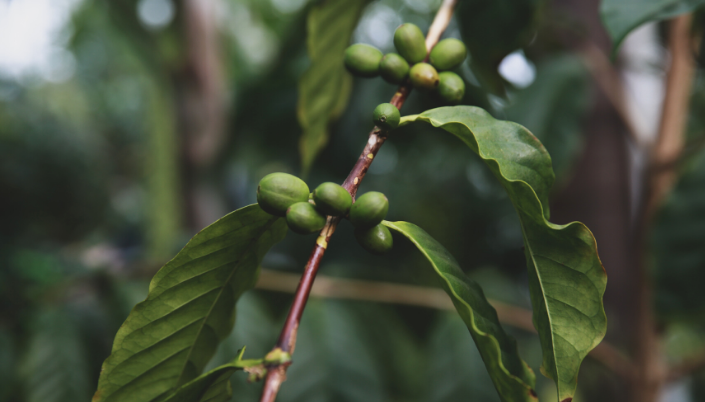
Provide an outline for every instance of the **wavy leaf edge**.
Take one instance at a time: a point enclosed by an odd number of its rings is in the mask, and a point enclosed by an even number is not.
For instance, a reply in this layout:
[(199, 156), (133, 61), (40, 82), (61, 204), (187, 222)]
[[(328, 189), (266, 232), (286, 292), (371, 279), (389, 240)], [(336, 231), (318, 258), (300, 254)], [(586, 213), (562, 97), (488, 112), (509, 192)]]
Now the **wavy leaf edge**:
[[(428, 115), (443, 109), (454, 108), (466, 108), (469, 112), (483, 114), (497, 122), (510, 124), (524, 130), (534, 138), (539, 145), (539, 151), (544, 154), (550, 162), (550, 156), (537, 138), (526, 128), (516, 123), (498, 120), (482, 109), (471, 106), (454, 106), (428, 110), (418, 115), (407, 116), (401, 120), (406, 124), (416, 121), (429, 124), (434, 127), (443, 129), (444, 126), (456, 124), (461, 125), (470, 133), (477, 149), (472, 149), (487, 165), (491, 164), (502, 176), (500, 183), (504, 186), (503, 180), (509, 183), (517, 183), (530, 191), (536, 204), (541, 211), (542, 219), (540, 223), (552, 231), (561, 232), (581, 232), (590, 238), (589, 244), (602, 269), (601, 288), (596, 288), (599, 294), (600, 316), (603, 324), (597, 334), (592, 340), (591, 344), (583, 353), (579, 353), (580, 357), (578, 367), (587, 354), (602, 341), (606, 333), (606, 317), (603, 300), (606, 284), (606, 273), (598, 253), (596, 241), (593, 234), (583, 223), (575, 221), (564, 225), (555, 224), (548, 221), (549, 216), (548, 207), (544, 205), (536, 191), (529, 183), (523, 180), (509, 178), (503, 171), (502, 166), (497, 159), (482, 154), (482, 148), (476, 137), (473, 129), (463, 122), (459, 121), (442, 122)], [(574, 378), (568, 384), (571, 389), (562, 391), (562, 380), (556, 371), (556, 375), (546, 369), (545, 350), (544, 352), (544, 361), (541, 367), (541, 373), (555, 381), (558, 389), (559, 400), (564, 401), (572, 400), (577, 382), (577, 370)], [(532, 249), (527, 241), (527, 237), (525, 223), (522, 219), (518, 206), (514, 205), (520, 218), (522, 233), (527, 253)], [(553, 330), (553, 325), (551, 317), (547, 315), (551, 328), (551, 344), (556, 346)], [(553, 368), (558, 366), (554, 349), (551, 349)], [(540, 333), (541, 329), (536, 323), (537, 313), (534, 305), (534, 325)], [(540, 281), (542, 295), (546, 296), (544, 284)], [(545, 297), (542, 297), (544, 307), (548, 312), (548, 306)], [(533, 268), (538, 278), (542, 277), (538, 269)], [(457, 137), (464, 142), (464, 140), (451, 131), (443, 130)], [(537, 264), (532, 257), (531, 262)], [(530, 258), (527, 254), (527, 263)], [(526, 211), (526, 215), (532, 215)], [(550, 181), (552, 185), (552, 176)]]
[[(423, 230), (418, 226), (408, 222), (396, 221), (398, 222), (383, 221), (382, 224), (402, 235), (415, 245), (417, 248), (426, 258), (438, 275), (446, 284), (452, 295), (452, 301), (461, 303), (466, 307), (470, 314), (472, 323), (472, 329), (479, 335), (487, 338), (495, 347), (494, 353), (496, 353), (498, 364), (504, 374), (515, 381), (517, 385), (525, 389), (527, 394), (533, 397), (534, 400), (538, 400), (534, 389), (534, 384), (527, 384), (518, 376), (510, 372), (506, 367), (501, 357), (502, 351), (500, 343), (494, 336), (479, 329), (475, 320), (475, 312), (473, 307), (463, 298), (457, 293), (453, 285), (439, 269), (423, 246), (413, 237), (408, 235), (399, 225), (412, 225), (418, 229)], [(532, 372), (530, 367), (524, 363), (527, 369)], [(467, 281), (473, 281), (466, 277)]]

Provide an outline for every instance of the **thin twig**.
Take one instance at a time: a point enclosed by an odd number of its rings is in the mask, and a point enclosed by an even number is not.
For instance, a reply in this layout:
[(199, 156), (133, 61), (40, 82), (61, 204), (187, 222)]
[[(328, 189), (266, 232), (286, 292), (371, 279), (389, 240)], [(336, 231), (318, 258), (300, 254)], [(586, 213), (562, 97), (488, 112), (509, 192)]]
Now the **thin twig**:
[[(323, 275), (317, 277), (310, 293), (314, 297), (399, 304), (443, 310), (455, 311), (455, 307), (447, 294), (441, 289), (419, 286), (385, 282), (380, 282), (335, 278)], [(634, 366), (626, 355), (607, 342), (603, 342), (590, 352), (589, 356), (603, 365), (624, 379), (631, 378), (635, 370)], [(537, 333), (532, 321), (532, 312), (527, 309), (498, 301), (490, 299), (490, 303), (497, 312), (500, 322), (533, 333)], [(295, 291), (299, 278), (296, 274), (280, 272), (268, 269), (262, 269), (256, 288), (264, 290), (291, 293)]]
[[(299, 323), (322, 258), (340, 219), (329, 217), (326, 225), (321, 232), (305, 268), (294, 297), (294, 300), (275, 348), (290, 353), (294, 352)], [(367, 143), (357, 162), (342, 185), (355, 198), (359, 186), (374, 158), (386, 139), (385, 134), (376, 127), (370, 132)], [(449, 23), (457, 0), (444, 0), (429, 30), (426, 41), (427, 49), (432, 49)], [(270, 366), (266, 379), (260, 402), (273, 402), (283, 381), (285, 380), (287, 365)], [(400, 110), (412, 88), (408, 80), (397, 91), (390, 102)]]

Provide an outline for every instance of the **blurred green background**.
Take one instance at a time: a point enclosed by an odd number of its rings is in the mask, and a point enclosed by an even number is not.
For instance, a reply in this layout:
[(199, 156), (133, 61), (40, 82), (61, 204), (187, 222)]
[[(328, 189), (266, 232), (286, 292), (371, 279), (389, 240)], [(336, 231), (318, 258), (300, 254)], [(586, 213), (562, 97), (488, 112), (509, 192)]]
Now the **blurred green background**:
[[(297, 108), (299, 79), (311, 64), (306, 47), (306, 17), (317, 1), (295, 0), (0, 0), (0, 402), (86, 401), (94, 393), (102, 361), (109, 355), (114, 334), (134, 304), (145, 298), (150, 277), (199, 230), (227, 212), (255, 202), (258, 179), (271, 172), (302, 173)], [(635, 267), (630, 247), (635, 168), (640, 158), (626, 139), (626, 128), (595, 81), (582, 46), (590, 42), (607, 58), (610, 42), (597, 18), (598, 1), (464, 0), (444, 36), (464, 38), (472, 55), (459, 71), (468, 83), (464, 103), (483, 107), (497, 117), (522, 123), (538, 136), (552, 155), (557, 181), (554, 189), (553, 222), (582, 220), (594, 231), (610, 281), (606, 298), (609, 322), (608, 340), (628, 352), (635, 290), (629, 286)], [(425, 307), (313, 298), (304, 315), (293, 365), (280, 394), (280, 401), (499, 401), (466, 328), (456, 314)], [(439, 240), (493, 299), (530, 309), (520, 228), (517, 217), (503, 191), (477, 158), (455, 139), (410, 126), (396, 132), (377, 157), (360, 191), (383, 191), (390, 200), (389, 220), (413, 221)], [(658, 219), (649, 256), (654, 273), (655, 302), (669, 360), (677, 361), (705, 348), (705, 189), (705, 162), (697, 144), (704, 127), (705, 83), (698, 69), (689, 119), (689, 156), (680, 167), (683, 177)], [(342, 182), (364, 145), (374, 106), (390, 99), (396, 88), (379, 79), (355, 79), (346, 109), (330, 128), (330, 139), (305, 177), (311, 188), (325, 181)], [(648, 138), (657, 125), (664, 70), (663, 29), (654, 24), (629, 37), (615, 63), (628, 85), (631, 111), (642, 126), (637, 134)], [(320, 273), (329, 276), (430, 286), (424, 263), (400, 238), (390, 255), (372, 258), (355, 243), (350, 225), (341, 225), (327, 252)], [(292, 295), (255, 289), (241, 299), (235, 330), (213, 359), (212, 366), (230, 360), (244, 344), (251, 359), (265, 354), (275, 342)], [(401, 22), (413, 22), (426, 32), (440, 0), (379, 0), (366, 2), (351, 41), (370, 43), (387, 52), (393, 50), (392, 33)], [(589, 357), (582, 368), (577, 401), (621, 401), (626, 390), (617, 378)], [(315, 238), (291, 234), (264, 259), (264, 268), (300, 274)], [(705, 401), (705, 372), (699, 371), (665, 387), (663, 401)], [(534, 334), (507, 326), (517, 338), (524, 358), (538, 372), (542, 353)], [(262, 384), (247, 384), (241, 372), (232, 379), (237, 401), (256, 401)], [(413, 114), (441, 104), (413, 92), (401, 114)], [(540, 398), (553, 398), (551, 382), (538, 374)]]

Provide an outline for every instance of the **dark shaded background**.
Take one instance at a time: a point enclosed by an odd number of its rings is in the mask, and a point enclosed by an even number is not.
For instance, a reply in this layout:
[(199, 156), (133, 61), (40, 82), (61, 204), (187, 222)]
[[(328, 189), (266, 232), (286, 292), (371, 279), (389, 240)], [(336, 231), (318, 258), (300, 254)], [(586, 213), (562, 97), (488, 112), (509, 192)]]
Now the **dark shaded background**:
[[(68, 74), (0, 74), (0, 401), (88, 401), (96, 386), (101, 363), (109, 354), (114, 334), (134, 304), (145, 298), (150, 276), (197, 231), (229, 211), (254, 202), (258, 179), (273, 171), (300, 172), (298, 142), (301, 131), (296, 118), (297, 80), (308, 65), (305, 45), (307, 1), (266, 0), (182, 1), (85, 0), (76, 2), (63, 33), (69, 57)], [(597, 82), (584, 46), (591, 44), (606, 58), (612, 46), (599, 21), (597, 0), (464, 1), (445, 35), (464, 38), (472, 54), (461, 70), (468, 86), (464, 103), (484, 107), (495, 116), (524, 124), (542, 140), (552, 156), (557, 178), (552, 201), (552, 222), (581, 220), (594, 232), (609, 279), (605, 300), (609, 321), (608, 340), (628, 354), (635, 332), (637, 258), (633, 254), (633, 216), (640, 164), (624, 123)], [(494, 401), (498, 399), (464, 324), (453, 314), (428, 308), (313, 299), (304, 316), (293, 364), (279, 401)], [(483, 287), (490, 298), (530, 308), (520, 230), (515, 212), (488, 170), (456, 139), (411, 127), (398, 130), (382, 149), (360, 191), (384, 191), (391, 203), (388, 219), (413, 221), (439, 240)], [(683, 177), (658, 217), (647, 256), (655, 287), (654, 304), (667, 358), (676, 362), (705, 348), (705, 293), (701, 289), (705, 279), (705, 162), (699, 150), (703, 130), (704, 82), (699, 69), (693, 90), (688, 130), (687, 156), (678, 167)], [(306, 179), (311, 188), (324, 181), (342, 182), (365, 143), (373, 107), (391, 97), (394, 87), (379, 79), (356, 80), (348, 108), (332, 129), (331, 139)], [(431, 285), (420, 257), (400, 240), (388, 256), (372, 258), (355, 243), (350, 225), (341, 225), (324, 259), (320, 274), (349, 278)], [(237, 326), (211, 364), (229, 361), (244, 344), (247, 357), (261, 356), (273, 345), (292, 296), (257, 289), (246, 294), (239, 305)], [(626, 46), (613, 66), (631, 85), (632, 95), (652, 97), (658, 106), (667, 57), (663, 27), (652, 26)], [(353, 38), (392, 51), (391, 33), (401, 22), (410, 21), (427, 30), (439, 0), (378, 0), (367, 6)], [(625, 383), (588, 357), (582, 369), (577, 401), (621, 401), (627, 393)], [(264, 268), (301, 273), (314, 239), (291, 234), (264, 259)], [(554, 398), (553, 384), (537, 373), (542, 357), (536, 335), (508, 327), (517, 338), (524, 358), (536, 370), (540, 399)], [(666, 386), (663, 401), (693, 401), (705, 399), (705, 372), (701, 371)], [(173, 5), (174, 15), (165, 26), (151, 25), (136, 11), (148, 2)], [(260, 384), (248, 385), (242, 374), (233, 380), (237, 400), (257, 400)], [(413, 93), (401, 114), (414, 114), (439, 104)], [(509, 53), (530, 63), (502, 76), (497, 69)], [(647, 108), (634, 112), (634, 119), (659, 120)], [(0, 13), (7, 11), (14, 1), (0, 0)], [(635, 135), (652, 136), (648, 123)]]

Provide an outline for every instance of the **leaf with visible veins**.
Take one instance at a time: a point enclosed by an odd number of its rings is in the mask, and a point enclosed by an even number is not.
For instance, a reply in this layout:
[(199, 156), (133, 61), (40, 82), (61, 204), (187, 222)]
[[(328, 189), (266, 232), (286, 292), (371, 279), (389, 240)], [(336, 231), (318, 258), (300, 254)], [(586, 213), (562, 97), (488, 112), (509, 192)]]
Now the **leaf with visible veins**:
[(167, 394), (197, 377), (213, 355), (220, 341), (230, 333), (234, 324), (236, 302), (243, 292), (254, 287), (259, 271), (260, 261), (271, 246), (284, 238), (287, 228), (284, 219), (267, 214), (256, 205), (251, 205), (230, 213), (196, 234), (176, 256), (157, 272), (151, 282), (146, 300), (136, 305), (120, 328), (115, 338), (111, 355), (104, 362), (93, 402), (127, 401), (134, 402), (148, 402)]
[(384, 225), (408, 238), (428, 260), (441, 280), (441, 286), (450, 297), (459, 314), (467, 326), (485, 364), (487, 370), (502, 401), (507, 402), (537, 402), (534, 373), (519, 356), (515, 340), (504, 332), (495, 310), (486, 299), (482, 290), (478, 284), (466, 276), (452, 255), (439, 243), (418, 226), (405, 222), (391, 222), (383, 221)]
[(580, 222), (558, 225), (549, 222), (548, 197), (554, 178), (550, 157), (538, 139), (525, 128), (515, 123), (497, 120), (480, 108), (465, 106), (435, 108), (416, 116), (410, 116), (403, 119), (404, 124), (414, 121), (430, 124), (456, 136), (481, 158), (505, 189), (519, 216), (525, 247), (534, 324), (538, 332), (543, 352), (542, 373), (556, 382), (559, 400), (571, 400), (575, 392), (580, 364), (585, 357), (604, 337), (606, 330), (606, 318), (602, 299), (606, 285), (607, 277), (598, 255), (595, 239), (587, 227)]

